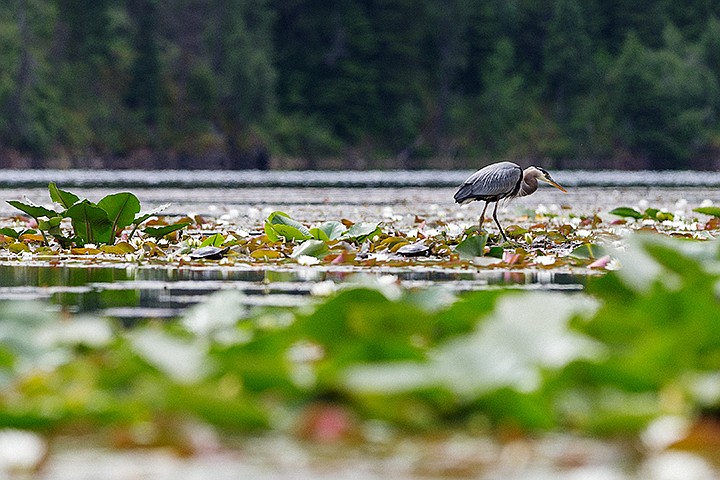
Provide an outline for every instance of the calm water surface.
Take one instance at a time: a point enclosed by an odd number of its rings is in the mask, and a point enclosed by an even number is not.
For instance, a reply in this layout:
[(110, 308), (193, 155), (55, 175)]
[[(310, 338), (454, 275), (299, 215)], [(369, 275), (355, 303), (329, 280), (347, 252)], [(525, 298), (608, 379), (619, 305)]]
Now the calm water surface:
[[(468, 225), (476, 221), (481, 204), (459, 207), (453, 203), (452, 193), (471, 171), (355, 172), (294, 172), (64, 171), (5, 171), (0, 183), (0, 198), (27, 200), (51, 207), (46, 184), (55, 180), (59, 186), (96, 202), (109, 193), (128, 190), (138, 195), (145, 211), (169, 202), (168, 215), (201, 215), (249, 232), (259, 231), (267, 214), (278, 209), (305, 223), (324, 220), (385, 221), (401, 229), (412, 228), (417, 215), (431, 222), (439, 220)], [(95, 311), (122, 318), (174, 317), (212, 291), (234, 289), (244, 292), (249, 305), (296, 305), (300, 299), (307, 299), (314, 286), (322, 282), (343, 283), (358, 272), (350, 268), (300, 267), (211, 267), (203, 268), (138, 266), (130, 264), (91, 266), (69, 263), (53, 266), (8, 260), (0, 264), (0, 299), (42, 298), (76, 311)], [(553, 188), (541, 188), (536, 194), (516, 200), (500, 209), (501, 219), (539, 208), (571, 211), (579, 215), (597, 213), (601, 215), (618, 206), (653, 206), (689, 216), (702, 202), (720, 203), (720, 175), (704, 172), (602, 172), (559, 171), (553, 176), (570, 190), (566, 195)], [(456, 292), (499, 287), (574, 291), (581, 290), (588, 277), (567, 272), (523, 271), (453, 271), (431, 268), (379, 268), (372, 274), (393, 275), (408, 288), (441, 285)], [(2, 201), (0, 216), (11, 216), (18, 211)], [(692, 187), (680, 187), (677, 182), (684, 182)]]
[[(493, 479), (665, 479), (664, 472), (683, 471), (691, 478), (714, 478), (715, 470), (690, 468), (698, 462), (659, 453), (637, 460), (622, 444), (559, 436), (529, 444), (494, 444), (482, 439), (452, 439), (448, 446), (400, 444), (381, 454), (345, 448), (332, 452), (282, 439), (250, 439), (234, 450), (184, 459), (165, 451), (111, 451), (75, 443), (59, 443), (42, 472), (24, 478), (43, 479), (130, 478), (278, 478), (441, 478), (447, 465), (474, 465), (483, 457), (488, 464), (476, 470), (472, 478)], [(265, 216), (278, 209), (303, 222), (342, 219), (390, 222), (400, 229), (413, 227), (416, 215), (429, 220), (468, 224), (476, 222), (481, 204), (460, 208), (451, 201), (454, 190), (471, 172), (171, 172), (5, 171), (0, 179), (0, 199), (24, 199), (49, 206), (46, 184), (51, 181), (95, 202), (109, 193), (127, 190), (138, 195), (145, 211), (170, 201), (169, 215), (200, 214), (249, 232), (260, 231)], [(224, 288), (243, 291), (248, 305), (298, 305), (318, 286), (343, 283), (358, 273), (351, 268), (216, 266), (196, 268), (124, 264), (105, 265), (63, 264), (55, 266), (11, 260), (0, 262), (0, 299), (42, 299), (70, 312), (93, 312), (131, 322), (141, 318), (166, 318), (175, 316), (210, 293)], [(702, 202), (720, 203), (720, 175), (713, 172), (556, 172), (553, 176), (570, 190), (567, 194), (545, 187), (532, 196), (519, 199), (501, 209), (500, 216), (506, 219), (536, 208), (552, 210), (568, 209), (577, 215), (606, 212), (618, 206), (658, 207), (688, 216)], [(393, 275), (403, 286), (423, 288), (440, 285), (455, 292), (492, 288), (550, 289), (571, 292), (581, 291), (588, 278), (569, 271), (452, 271), (430, 268), (380, 268), (371, 275)], [(0, 217), (18, 213), (2, 201)]]

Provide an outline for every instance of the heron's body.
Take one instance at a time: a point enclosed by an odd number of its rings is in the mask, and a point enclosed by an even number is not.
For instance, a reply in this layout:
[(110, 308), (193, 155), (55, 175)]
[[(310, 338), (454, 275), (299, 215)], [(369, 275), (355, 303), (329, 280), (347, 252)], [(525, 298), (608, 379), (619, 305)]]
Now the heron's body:
[(489, 203), (495, 202), (493, 217), (503, 237), (507, 241), (507, 237), (497, 218), (497, 202), (504, 199), (511, 199), (516, 197), (530, 195), (538, 189), (538, 181), (546, 182), (565, 192), (566, 190), (552, 179), (548, 172), (541, 168), (531, 166), (524, 170), (517, 164), (510, 162), (499, 162), (487, 166), (479, 170), (469, 177), (458, 189), (454, 196), (455, 201), (460, 204), (464, 204), (481, 200), (486, 202), (480, 220), (481, 230), (484, 220), (484, 216)]

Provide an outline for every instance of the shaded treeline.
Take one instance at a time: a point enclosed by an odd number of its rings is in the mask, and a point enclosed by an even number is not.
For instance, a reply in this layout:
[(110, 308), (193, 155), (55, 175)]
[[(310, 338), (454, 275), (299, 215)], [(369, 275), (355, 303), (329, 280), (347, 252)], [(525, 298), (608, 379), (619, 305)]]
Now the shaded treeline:
[(124, 0), (3, 0), (0, 23), (0, 166), (230, 168), (382, 168), (465, 167), (500, 158), (539, 162), (556, 168), (607, 167), (634, 168), (715, 168), (720, 166), (720, 0), (582, 0), (445, 0)]

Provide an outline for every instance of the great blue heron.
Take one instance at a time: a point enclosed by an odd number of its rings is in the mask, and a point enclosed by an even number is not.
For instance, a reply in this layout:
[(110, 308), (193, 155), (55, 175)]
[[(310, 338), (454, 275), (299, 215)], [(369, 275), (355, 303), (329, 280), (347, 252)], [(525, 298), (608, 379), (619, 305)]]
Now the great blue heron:
[(482, 230), (485, 217), (485, 213), (490, 202), (495, 202), (493, 217), (505, 241), (508, 239), (497, 217), (497, 207), (500, 200), (529, 195), (537, 190), (539, 181), (547, 183), (566, 193), (567, 189), (555, 182), (547, 171), (540, 167), (530, 166), (524, 170), (517, 164), (510, 162), (499, 162), (487, 166), (472, 174), (458, 189), (454, 196), (455, 202), (465, 204), (477, 200), (484, 200), (485, 204), (480, 219), (480, 229)]

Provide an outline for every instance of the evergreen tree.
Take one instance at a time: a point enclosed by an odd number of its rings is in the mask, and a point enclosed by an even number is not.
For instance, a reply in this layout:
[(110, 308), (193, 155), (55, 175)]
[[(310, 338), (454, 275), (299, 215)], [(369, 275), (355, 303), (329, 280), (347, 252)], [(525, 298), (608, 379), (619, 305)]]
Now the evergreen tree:
[(581, 3), (573, 0), (555, 0), (552, 20), (550, 21), (548, 35), (544, 45), (544, 56), (543, 68), (547, 87), (551, 96), (555, 99), (556, 107), (562, 117), (566, 116), (567, 99), (587, 92), (594, 75), (591, 40), (588, 35)]
[(0, 148), (14, 148), (31, 154), (33, 158), (50, 153), (58, 138), (61, 116), (58, 93), (51, 81), (52, 77), (48, 62), (48, 52), (50, 43), (51, 29), (47, 27), (52, 24), (56, 11), (48, 6), (27, 0), (14, 0), (0, 14), (0, 107), (4, 113), (0, 122)]
[(677, 33), (670, 28), (665, 31), (666, 43), (675, 44), (674, 48), (652, 49), (645, 47), (634, 34), (628, 38), (610, 74), (610, 80), (615, 96), (616, 117), (619, 127), (619, 136), (632, 152), (648, 160), (657, 168), (687, 168), (691, 156), (706, 146), (712, 127), (711, 120), (716, 117), (718, 105), (718, 82), (709, 69), (700, 63), (697, 55), (690, 55), (691, 48), (677, 49)]
[(509, 39), (503, 38), (498, 41), (494, 52), (488, 60), (483, 76), (484, 91), (481, 98), (480, 109), (476, 113), (479, 118), (482, 131), (483, 144), (488, 151), (502, 155), (509, 153), (513, 145), (513, 140), (518, 139), (512, 133), (517, 131), (519, 125), (527, 115), (533, 103), (533, 99), (528, 95), (523, 77), (514, 71), (515, 53), (512, 44)]
[(707, 21), (703, 34), (700, 39), (700, 51), (703, 62), (712, 72), (718, 82), (720, 82), (720, 20), (716, 16), (711, 16)]
[(550, 157), (557, 162), (580, 156), (638, 158), (647, 166), (692, 166), (711, 156), (720, 135), (717, 119), (720, 64), (720, 0), (691, 0), (687, 2), (611, 0), (552, 0), (551, 4), (527, 0), (488, 0), (484, 2), (412, 0), (126, 0), (8, 0), (0, 13), (0, 109), (0, 151), (15, 150), (28, 158), (65, 157), (81, 167), (85, 158), (122, 163), (124, 156), (167, 159), (179, 167), (196, 165), (250, 168), (266, 166), (268, 149), (279, 155), (305, 157), (310, 168), (323, 156), (343, 157), (346, 167), (362, 168), (382, 157), (387, 166), (419, 167), (430, 164), (426, 157), (457, 158), (461, 155)]
[(135, 59), (131, 73), (131, 80), (126, 98), (127, 103), (131, 110), (137, 112), (142, 122), (150, 129), (154, 129), (159, 121), (161, 102), (161, 87), (162, 83), (160, 70), (159, 49), (157, 43), (157, 22), (155, 0), (129, 0), (128, 4), (132, 17), (136, 23), (136, 27), (134, 35)]
[(427, 135), (435, 153), (446, 157), (450, 155), (452, 146), (450, 116), (461, 93), (457, 83), (457, 78), (464, 68), (468, 59), (468, 53), (469, 49), (467, 43), (469, 25), (468, 20), (472, 11), (472, 5), (463, 0), (455, 0), (439, 3), (433, 3), (429, 9), (430, 22), (436, 26), (434, 33), (430, 38), (434, 45), (436, 59), (432, 68), (435, 78), (434, 94), (435, 102), (430, 118), (431, 126)]
[(231, 168), (265, 168), (266, 156), (265, 147), (252, 129), (263, 122), (275, 107), (274, 85), (275, 81), (275, 72), (272, 61), (271, 13), (266, 0), (226, 0), (218, 3), (216, 22), (213, 28), (219, 28), (222, 33), (218, 43), (211, 50), (218, 99), (216, 124), (224, 134)]
[(549, 24), (547, 38), (544, 45), (544, 60), (543, 67), (548, 100), (552, 107), (552, 117), (558, 128), (564, 148), (556, 149), (555, 156), (568, 157), (577, 155), (579, 145), (583, 144), (586, 133), (582, 127), (578, 128), (578, 124), (587, 123), (580, 119), (581, 104), (585, 102), (584, 98), (593, 90), (597, 74), (594, 63), (592, 44), (585, 19), (586, 15), (583, 9), (583, 3), (572, 0), (555, 0), (552, 19)]
[[(385, 145), (388, 153), (397, 155), (399, 166), (407, 168), (412, 166), (411, 158), (423, 142), (423, 127), (427, 119), (427, 99), (438, 93), (433, 91), (433, 81), (429, 72), (433, 60), (428, 52), (427, 9), (413, 0), (399, 0), (391, 2), (375, 0), (367, 2), (367, 10), (373, 12), (371, 18), (374, 43), (371, 64), (377, 79), (376, 84), (377, 102), (366, 107), (377, 110), (371, 114), (374, 120), (370, 128), (373, 135)], [(408, 22), (407, 18), (415, 18), (414, 22)]]
[(276, 21), (275, 34), (280, 48), (278, 52), (278, 67), (281, 73), (279, 88), (281, 93), (280, 106), (285, 111), (294, 110), (311, 117), (316, 116), (329, 126), (334, 134), (350, 144), (357, 144), (376, 120), (379, 105), (377, 87), (380, 81), (377, 70), (371, 61), (376, 53), (376, 37), (362, 2), (351, 0), (301, 2), (295, 1), (275, 3), (279, 13)]

